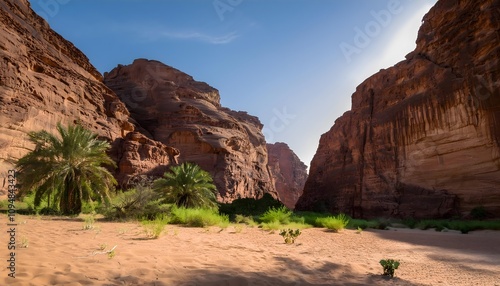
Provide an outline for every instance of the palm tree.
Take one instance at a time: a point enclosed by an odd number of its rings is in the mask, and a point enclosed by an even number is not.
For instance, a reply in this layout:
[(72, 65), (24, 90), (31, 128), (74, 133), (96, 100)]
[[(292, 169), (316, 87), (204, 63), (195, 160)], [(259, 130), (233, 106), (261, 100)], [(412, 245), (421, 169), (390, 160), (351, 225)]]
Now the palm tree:
[(216, 188), (209, 173), (201, 169), (198, 165), (190, 163), (184, 163), (178, 166), (171, 167), (171, 172), (164, 173), (163, 178), (157, 179), (153, 184), (153, 189), (157, 191), (162, 192), (164, 197), (167, 201), (175, 203), (178, 207), (195, 208), (215, 208), (218, 206), (216, 200)]
[(35, 194), (35, 207), (39, 206), (42, 198), (47, 197), (50, 202), (50, 195), (53, 194), (53, 200), (58, 203), (61, 213), (67, 215), (81, 213), (82, 200), (90, 201), (95, 196), (107, 203), (109, 197), (109, 190), (116, 184), (116, 180), (103, 165), (116, 166), (113, 160), (107, 156), (106, 151), (110, 146), (107, 142), (99, 140), (95, 134), (79, 125), (74, 125), (64, 128), (59, 122), (57, 129), (59, 136), (52, 135), (46, 131), (32, 132), (28, 134), (30, 141), (35, 144), (35, 149), (18, 160), (16, 166), (18, 171), (19, 195), (22, 196), (34, 190)]

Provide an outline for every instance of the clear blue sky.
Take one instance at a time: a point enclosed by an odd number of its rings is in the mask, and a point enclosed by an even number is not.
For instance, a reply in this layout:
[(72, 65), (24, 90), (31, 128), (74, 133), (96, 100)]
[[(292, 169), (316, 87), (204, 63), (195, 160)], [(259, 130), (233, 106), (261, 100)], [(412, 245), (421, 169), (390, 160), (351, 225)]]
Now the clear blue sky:
[(435, 0), (193, 0), (30, 0), (33, 9), (47, 20), (53, 29), (72, 42), (88, 56), (92, 64), (103, 74), (119, 64), (130, 64), (136, 58), (155, 59), (188, 73), (197, 80), (206, 82), (220, 91), (222, 105), (235, 110), (243, 110), (259, 117), (265, 126), (264, 133), (268, 142), (286, 142), (308, 166), (316, 150), (321, 134), (329, 130), (337, 118), (350, 109), (352, 92), (363, 80), (380, 69), (389, 67), (403, 59), (405, 55), (414, 49), (417, 32), (424, 14), (435, 4)]

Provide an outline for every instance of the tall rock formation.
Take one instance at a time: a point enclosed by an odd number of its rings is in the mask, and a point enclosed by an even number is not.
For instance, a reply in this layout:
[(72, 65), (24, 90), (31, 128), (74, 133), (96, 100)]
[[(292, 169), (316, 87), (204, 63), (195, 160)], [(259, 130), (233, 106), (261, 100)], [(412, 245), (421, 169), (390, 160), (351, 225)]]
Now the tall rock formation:
[[(56, 123), (70, 124), (77, 122), (111, 142), (114, 148), (112, 152), (116, 161), (123, 161), (123, 150), (129, 148), (128, 155), (132, 157), (129, 144), (134, 140), (131, 136), (126, 137), (127, 133), (134, 131), (136, 123), (130, 118), (125, 105), (114, 93), (102, 83), (102, 76), (90, 63), (87, 57), (71, 43), (52, 30), (47, 23), (32, 10), (27, 0), (0, 0), (0, 173), (0, 191), (6, 191), (7, 171), (13, 167), (9, 160), (14, 160), (26, 154), (32, 147), (27, 139), (27, 132), (44, 130), (55, 132)], [(172, 153), (162, 157), (155, 153), (151, 156), (145, 151), (138, 160), (130, 160), (126, 173), (132, 175), (148, 171), (162, 164), (169, 165), (175, 158), (175, 151), (157, 143), (151, 143), (166, 152)], [(145, 166), (143, 161), (149, 161), (149, 165)], [(119, 168), (116, 175), (120, 176)]]
[(275, 181), (275, 186), (278, 193), (279, 200), (286, 206), (291, 209), (294, 209), (297, 201), (301, 195), (307, 178), (307, 167), (289, 147), (286, 143), (278, 142), (273, 144), (267, 144), (267, 147), (269, 159), (268, 165), (271, 173)]
[(500, 31), (500, 0), (439, 0), (424, 18), (419, 32), (415, 51), (407, 55), (405, 60), (388, 69), (380, 71), (363, 82), (352, 96), (352, 108), (337, 120), (332, 128), (321, 137), (318, 149), (311, 164), (310, 173), (302, 196), (296, 207), (301, 210), (322, 209), (334, 212), (345, 212), (356, 217), (394, 216), (399, 217), (442, 217), (468, 214), (475, 207), (482, 206), (494, 216), (500, 217)]
[(211, 173), (220, 194), (219, 201), (229, 202), (235, 199), (249, 197), (260, 198), (267, 192), (277, 197), (273, 181), (267, 166), (268, 158), (265, 140), (261, 132), (263, 126), (257, 118), (244, 112), (237, 112), (220, 106), (219, 92), (206, 83), (194, 81), (191, 76), (157, 61), (139, 59), (127, 66), (120, 65), (105, 75), (105, 82), (126, 104), (133, 118), (146, 129), (150, 138), (176, 148), (180, 151), (179, 162), (194, 162)]

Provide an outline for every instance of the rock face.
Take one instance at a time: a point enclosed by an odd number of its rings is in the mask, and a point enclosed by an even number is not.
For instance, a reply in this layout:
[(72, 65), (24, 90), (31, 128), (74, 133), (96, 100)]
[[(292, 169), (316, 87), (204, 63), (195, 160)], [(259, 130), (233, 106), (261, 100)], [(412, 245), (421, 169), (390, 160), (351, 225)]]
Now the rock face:
[(279, 200), (286, 206), (291, 209), (294, 209), (297, 201), (301, 195), (307, 178), (307, 167), (289, 147), (286, 143), (277, 142), (273, 144), (267, 144), (267, 147), (269, 159), (268, 165), (275, 182), (275, 186), (278, 193)]
[(333, 212), (344, 212), (357, 217), (393, 216), (398, 217), (445, 217), (457, 215), (467, 215), (473, 207), (483, 206), (492, 215), (500, 218), (500, 155), (499, 144), (500, 128), (500, 2), (496, 0), (440, 0), (424, 18), (419, 32), (415, 51), (407, 55), (405, 60), (386, 70), (382, 70), (359, 85), (352, 97), (352, 108), (336, 121), (333, 127), (321, 137), (317, 152), (313, 160), (304, 192), (297, 205), (300, 210), (324, 209)]
[[(136, 128), (134, 121), (130, 117), (125, 105), (114, 93), (102, 83), (102, 76), (90, 63), (86, 56), (71, 43), (52, 30), (46, 22), (32, 11), (27, 0), (6, 0), (0, 2), (0, 88), (0, 175), (4, 182), (0, 186), (3, 192), (7, 187), (6, 183), (7, 171), (13, 167), (8, 161), (22, 156), (32, 148), (26, 136), (27, 132), (45, 130), (53, 133), (58, 122), (68, 124), (77, 122), (111, 142), (115, 150), (111, 151), (115, 160), (120, 162), (120, 168), (125, 168), (124, 174), (129, 175), (144, 171), (145, 167), (142, 161), (147, 161), (151, 166), (166, 163), (167, 147), (147, 140), (143, 137), (138, 141), (136, 135), (124, 137)], [(129, 150), (134, 144), (142, 144), (135, 155)], [(122, 145), (127, 149), (123, 158), (117, 150), (123, 150)], [(127, 178), (117, 169), (117, 177)], [(173, 151), (169, 156), (176, 156)]]
[(117, 94), (127, 106), (133, 118), (146, 129), (150, 138), (174, 147), (180, 151), (179, 162), (195, 162), (212, 175), (220, 194), (219, 198), (220, 202), (229, 202), (235, 199), (248, 197), (259, 198), (268, 192), (277, 198), (273, 180), (267, 167), (268, 158), (265, 140), (261, 132), (263, 126), (257, 118), (244, 112), (237, 112), (220, 106), (219, 92), (205, 83), (194, 81), (192, 77), (180, 71), (156, 61), (140, 59), (127, 66), (120, 66), (105, 74), (105, 84)]
[(117, 139), (118, 142), (112, 150), (116, 153), (114, 157), (118, 159), (117, 165), (119, 171), (115, 177), (123, 190), (137, 182), (141, 176), (156, 177), (160, 177), (168, 170), (170, 166), (178, 163), (177, 159), (179, 155), (179, 150), (165, 145), (157, 141), (151, 140), (141, 133), (137, 132), (129, 132), (124, 139)]

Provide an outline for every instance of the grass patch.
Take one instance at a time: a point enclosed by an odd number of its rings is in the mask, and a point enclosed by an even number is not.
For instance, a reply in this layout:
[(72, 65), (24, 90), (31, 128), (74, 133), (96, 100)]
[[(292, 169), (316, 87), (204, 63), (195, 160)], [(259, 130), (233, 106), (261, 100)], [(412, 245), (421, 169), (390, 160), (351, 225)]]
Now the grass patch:
[(379, 229), (380, 229), (381, 226), (383, 230), (387, 226), (378, 222), (380, 221), (374, 220), (352, 219), (349, 219), (349, 221), (346, 227), (346, 228), (351, 229), (361, 229), (363, 230), (368, 228)]
[(258, 225), (258, 223), (254, 221), (254, 219), (250, 216), (246, 216), (239, 214), (238, 213), (235, 217), (234, 222), (238, 224), (242, 223), (247, 225), (251, 227), (254, 227)]
[(168, 217), (164, 216), (159, 216), (154, 220), (142, 220), (141, 223), (145, 231), (148, 238), (151, 238), (156, 239), (160, 237), (165, 227), (168, 223), (169, 221)]
[(273, 207), (268, 209), (264, 214), (259, 217), (259, 220), (263, 223), (271, 223), (276, 222), (282, 224), (286, 224), (290, 223), (291, 215), (292, 217), (292, 212), (288, 209), (284, 206), (277, 208)]
[(182, 224), (187, 226), (196, 227), (218, 226), (224, 228), (229, 225), (229, 219), (228, 215), (222, 215), (218, 213), (218, 211), (211, 209), (196, 209), (182, 208), (172, 207), (171, 212), (171, 219), (170, 223), (175, 224)]
[(347, 225), (349, 222), (349, 218), (344, 214), (338, 214), (337, 216), (333, 216), (322, 218), (317, 218), (316, 223), (317, 224), (334, 231), (337, 232), (344, 229)]

